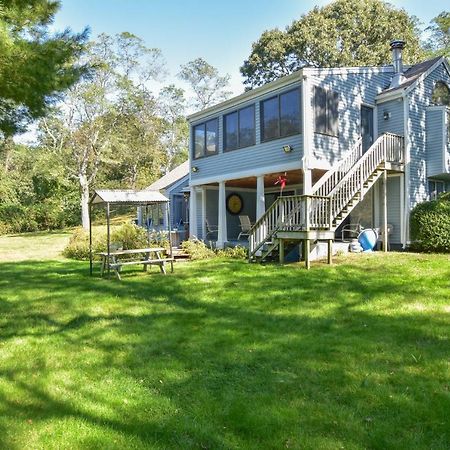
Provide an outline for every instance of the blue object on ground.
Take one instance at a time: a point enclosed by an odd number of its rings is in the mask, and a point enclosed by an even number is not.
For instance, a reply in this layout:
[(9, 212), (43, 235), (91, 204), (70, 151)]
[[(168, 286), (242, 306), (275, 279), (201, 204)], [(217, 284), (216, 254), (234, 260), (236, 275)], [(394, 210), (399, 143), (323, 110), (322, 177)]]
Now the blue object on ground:
[(378, 235), (376, 231), (373, 229), (365, 229), (360, 233), (358, 237), (358, 241), (363, 249), (363, 251), (372, 251), (374, 248), (376, 244), (378, 239)]

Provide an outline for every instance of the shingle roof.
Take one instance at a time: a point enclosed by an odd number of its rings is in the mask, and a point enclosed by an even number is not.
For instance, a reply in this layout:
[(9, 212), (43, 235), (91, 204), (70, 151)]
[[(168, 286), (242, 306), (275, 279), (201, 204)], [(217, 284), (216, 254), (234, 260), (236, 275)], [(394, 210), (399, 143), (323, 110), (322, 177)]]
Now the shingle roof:
[(142, 205), (156, 203), (165, 203), (169, 201), (164, 195), (157, 191), (149, 191), (145, 190), (143, 191), (125, 190), (96, 190), (90, 202), (94, 204), (109, 203), (119, 203), (138, 204)]
[(189, 174), (189, 163), (190, 162), (186, 161), (181, 164), (156, 181), (145, 189), (146, 190), (158, 191), (164, 189), (165, 189), (180, 180), (184, 177)]
[(387, 89), (382, 92), (382, 94), (393, 92), (399, 90), (403, 90), (407, 88), (413, 84), (420, 76), (426, 72), (443, 57), (437, 57), (430, 60), (425, 61), (412, 66), (405, 71), (403, 75), (404, 75), (404, 80), (399, 86)]

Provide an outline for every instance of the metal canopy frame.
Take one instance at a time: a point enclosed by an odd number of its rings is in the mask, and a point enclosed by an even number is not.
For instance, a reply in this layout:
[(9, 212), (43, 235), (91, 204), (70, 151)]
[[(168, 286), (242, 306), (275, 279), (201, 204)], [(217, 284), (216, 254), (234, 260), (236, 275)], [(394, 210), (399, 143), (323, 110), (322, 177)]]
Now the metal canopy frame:
[[(170, 246), (170, 257), (173, 257), (170, 210), (169, 203), (169, 199), (158, 191), (145, 191), (123, 190), (96, 190), (89, 201), (89, 247), (90, 275), (93, 275), (92, 231), (92, 207), (98, 205), (106, 205), (107, 244), (107, 255), (109, 263), (111, 250), (110, 233), (110, 223), (111, 205), (133, 205), (137, 207), (145, 207), (148, 212), (148, 206), (166, 204), (167, 206), (165, 214), (167, 218), (169, 246)], [(110, 267), (108, 262), (108, 275), (110, 272)]]

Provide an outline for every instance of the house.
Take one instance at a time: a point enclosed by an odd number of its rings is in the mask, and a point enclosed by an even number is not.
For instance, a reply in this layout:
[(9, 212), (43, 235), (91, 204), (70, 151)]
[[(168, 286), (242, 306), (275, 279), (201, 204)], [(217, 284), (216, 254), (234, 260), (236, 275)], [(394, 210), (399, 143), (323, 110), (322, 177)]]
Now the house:
[[(145, 191), (158, 191), (169, 199), (169, 206), (171, 229), (180, 233), (179, 239), (183, 240), (187, 237), (185, 232), (185, 227), (188, 223), (189, 214), (188, 209), (189, 205), (188, 201), (189, 169), (189, 161), (185, 161), (163, 176), (145, 189)], [(142, 216), (146, 216), (143, 211), (138, 208), (138, 221), (141, 226), (145, 220)], [(166, 216), (164, 213), (161, 218), (162, 223), (158, 224), (164, 229), (167, 229)]]
[[(388, 231), (390, 247), (405, 248), (410, 241), (409, 216), (414, 205), (450, 188), (450, 114), (449, 103), (450, 67), (446, 58), (437, 58), (409, 67), (403, 66), (402, 53), (405, 43), (398, 40), (391, 43), (393, 65), (378, 67), (305, 68), (296, 72), (190, 116), (189, 188), (190, 192), (190, 235), (206, 240), (210, 227), (217, 227), (216, 246), (222, 247), (239, 236), (239, 215), (248, 215), (255, 224), (249, 236), (250, 257), (277, 251), (282, 255), (285, 241), (304, 241), (304, 252), (309, 253), (311, 243), (325, 241), (331, 246), (345, 224), (351, 222)], [(281, 196), (280, 185), (286, 183)]]

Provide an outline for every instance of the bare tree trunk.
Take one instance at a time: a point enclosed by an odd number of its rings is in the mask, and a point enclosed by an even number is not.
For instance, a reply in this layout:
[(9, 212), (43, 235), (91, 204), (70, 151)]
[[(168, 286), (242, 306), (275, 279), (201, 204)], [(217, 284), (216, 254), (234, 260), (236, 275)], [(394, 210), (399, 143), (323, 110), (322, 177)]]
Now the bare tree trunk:
[(85, 230), (89, 230), (89, 183), (86, 174), (79, 174), (79, 180), (81, 191), (81, 202), (80, 200), (81, 207), (81, 211), (82, 225)]
[(4, 140), (4, 146), (3, 144), (4, 152), (4, 170), (6, 173), (10, 170), (12, 155), (12, 153), (14, 146), (13, 136), (7, 136)]

